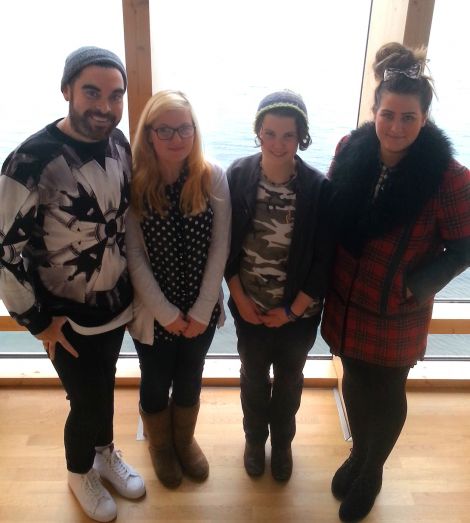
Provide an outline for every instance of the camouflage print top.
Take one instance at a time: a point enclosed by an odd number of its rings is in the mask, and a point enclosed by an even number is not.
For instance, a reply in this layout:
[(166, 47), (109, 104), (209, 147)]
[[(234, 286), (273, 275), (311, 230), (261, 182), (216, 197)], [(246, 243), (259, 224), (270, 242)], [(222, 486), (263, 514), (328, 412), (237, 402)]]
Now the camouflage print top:
[[(283, 293), (279, 305), (292, 305), (300, 291), (316, 300), (316, 304), (312, 307), (319, 314), (322, 308), (322, 297), (326, 294), (334, 239), (325, 216), (331, 199), (328, 181), (321, 173), (304, 162), (299, 156), (295, 157), (297, 174), (290, 187), (295, 193), (295, 213), (290, 242), (288, 249), (287, 264), (284, 262), (285, 279)], [(225, 270), (225, 277), (228, 282), (235, 276), (240, 277), (245, 241), (249, 241), (246, 236), (256, 236), (255, 226), (256, 204), (261, 175), (260, 168), (261, 152), (253, 155), (235, 160), (227, 170), (227, 177), (231, 194), (232, 216), (231, 247)]]
[[(296, 205), (296, 194), (294, 188), (295, 174), (287, 182), (280, 184), (271, 183), (262, 173), (258, 187), (253, 229), (245, 238), (243, 245), (239, 276), (245, 292), (265, 311), (283, 304), (284, 289), (287, 277), (286, 270), (293, 229)], [(310, 307), (306, 312), (305, 316), (310, 316), (313, 311)]]
[(245, 291), (264, 311), (280, 305), (283, 297), (286, 278), (287, 261), (292, 235), (295, 211), (296, 195), (293, 188), (293, 182), (295, 175), (286, 182), (281, 184), (272, 183), (265, 176), (261, 175), (257, 193), (255, 214), (252, 232), (247, 235), (243, 244), (240, 271), (239, 275)]

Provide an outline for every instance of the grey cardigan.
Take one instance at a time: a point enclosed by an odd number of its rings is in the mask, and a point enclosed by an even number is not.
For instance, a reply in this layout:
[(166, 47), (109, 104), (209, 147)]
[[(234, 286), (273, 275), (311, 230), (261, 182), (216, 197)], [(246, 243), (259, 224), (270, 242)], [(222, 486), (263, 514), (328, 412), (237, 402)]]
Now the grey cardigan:
[[(128, 326), (131, 336), (144, 344), (152, 345), (154, 340), (154, 322), (155, 318), (162, 326), (170, 324), (176, 319), (180, 310), (166, 298), (153, 274), (138, 217), (131, 211), (127, 214), (126, 231), (126, 238), (127, 256), (130, 275), (134, 290), (133, 313), (133, 320)], [(212, 186), (210, 196), (210, 205), (214, 213), (214, 217), (210, 247), (198, 298), (188, 314), (199, 322), (208, 325), (215, 304), (219, 300), (223, 312), (221, 284), (230, 244), (231, 216), (230, 196), (226, 176), (220, 167), (212, 165)]]

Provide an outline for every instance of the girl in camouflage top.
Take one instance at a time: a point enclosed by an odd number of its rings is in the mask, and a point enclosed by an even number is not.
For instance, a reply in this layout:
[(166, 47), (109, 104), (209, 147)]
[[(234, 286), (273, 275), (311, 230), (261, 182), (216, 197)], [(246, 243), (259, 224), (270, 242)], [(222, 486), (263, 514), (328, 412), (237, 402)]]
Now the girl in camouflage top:
[[(255, 121), (255, 131), (262, 153), (235, 161), (227, 171), (232, 203), (232, 226), (231, 249), (225, 275), (231, 294), (229, 305), (233, 314), (238, 338), (238, 350), (241, 361), (241, 399), (244, 417), (243, 422), (246, 440), (244, 463), (247, 473), (252, 476), (262, 475), (265, 465), (265, 443), (270, 431), (272, 444), (271, 465), (273, 477), (280, 481), (288, 481), (292, 472), (291, 442), (295, 434), (295, 416), (300, 404), (303, 381), (303, 368), (309, 351), (315, 340), (326, 287), (330, 253), (328, 233), (321, 217), (327, 198), (328, 182), (324, 176), (301, 160), (296, 154), (298, 148), (304, 150), (311, 144), (306, 108), (301, 96), (289, 91), (271, 93), (260, 102)], [(274, 376), (272, 383), (270, 377), (271, 364)]]

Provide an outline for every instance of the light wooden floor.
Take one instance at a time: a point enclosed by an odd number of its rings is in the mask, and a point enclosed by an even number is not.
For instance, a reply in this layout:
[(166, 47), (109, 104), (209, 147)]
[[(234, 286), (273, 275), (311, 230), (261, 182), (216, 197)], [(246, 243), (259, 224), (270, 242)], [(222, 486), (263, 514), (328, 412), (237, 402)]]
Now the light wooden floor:
[[(136, 441), (138, 392), (136, 388), (118, 388), (116, 392), (116, 442), (129, 462), (143, 474), (147, 485), (147, 496), (141, 501), (131, 502), (116, 495), (119, 513), (117, 522), (242, 522), (261, 521), (337, 523), (338, 503), (329, 492), (330, 476), (348, 453), (349, 444), (343, 439), (332, 389), (305, 389), (298, 417), (298, 432), (294, 444), (294, 473), (289, 483), (281, 486), (272, 480), (269, 471), (260, 479), (252, 480), (245, 474), (242, 463), (243, 442), (238, 388), (207, 388), (203, 389), (198, 438), (210, 461), (211, 471), (208, 482), (197, 484), (185, 479), (179, 489), (172, 491), (166, 489), (154, 478), (144, 441)], [(383, 489), (366, 523), (412, 523), (421, 522), (470, 523), (470, 398), (466, 392), (409, 392), (409, 418), (401, 438), (386, 466)], [(67, 410), (67, 403), (61, 388), (0, 388), (0, 522), (37, 522), (62, 523), (87, 521), (67, 487), (62, 444), (62, 429)]]

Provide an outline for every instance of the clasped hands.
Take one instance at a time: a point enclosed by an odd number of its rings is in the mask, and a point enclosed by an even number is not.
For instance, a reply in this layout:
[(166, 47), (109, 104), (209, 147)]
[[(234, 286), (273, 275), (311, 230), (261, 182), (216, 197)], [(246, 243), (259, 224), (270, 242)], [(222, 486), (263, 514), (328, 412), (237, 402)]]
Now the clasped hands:
[(267, 311), (268, 312), (263, 313), (255, 302), (247, 296), (245, 295), (241, 302), (236, 303), (239, 313), (246, 322), (257, 325), (263, 324), (268, 327), (279, 327), (288, 323), (292, 320), (287, 315), (284, 307), (276, 307)]
[(193, 318), (188, 314), (185, 318), (181, 312), (180, 312), (176, 320), (169, 324), (164, 327), (166, 331), (174, 335), (178, 336), (182, 336), (186, 338), (192, 338), (200, 335), (207, 329), (207, 325), (199, 322)]

